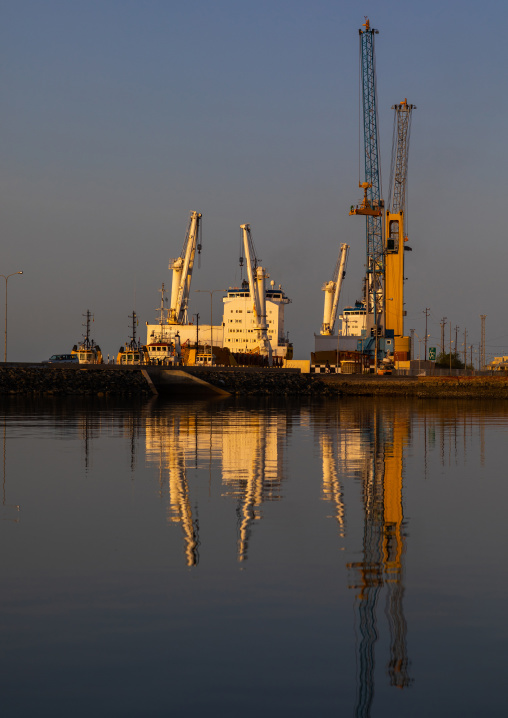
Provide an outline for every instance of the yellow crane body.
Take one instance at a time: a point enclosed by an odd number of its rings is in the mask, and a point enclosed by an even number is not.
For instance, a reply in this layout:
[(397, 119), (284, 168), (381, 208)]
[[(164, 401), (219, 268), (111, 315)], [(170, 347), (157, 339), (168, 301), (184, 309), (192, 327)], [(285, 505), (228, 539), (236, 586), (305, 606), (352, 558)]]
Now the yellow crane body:
[(393, 213), (386, 211), (385, 243), (385, 328), (393, 331), (395, 337), (401, 337), (404, 333), (404, 242), (408, 240), (404, 236), (404, 221), (403, 212)]

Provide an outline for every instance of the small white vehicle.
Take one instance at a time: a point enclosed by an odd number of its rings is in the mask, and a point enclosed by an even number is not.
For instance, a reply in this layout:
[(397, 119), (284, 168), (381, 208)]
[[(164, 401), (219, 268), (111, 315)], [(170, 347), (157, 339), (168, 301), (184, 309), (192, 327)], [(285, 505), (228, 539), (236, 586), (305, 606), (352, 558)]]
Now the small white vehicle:
[(76, 354), (56, 354), (52, 356), (47, 360), (42, 363), (67, 363), (78, 364), (79, 362), (78, 358)]

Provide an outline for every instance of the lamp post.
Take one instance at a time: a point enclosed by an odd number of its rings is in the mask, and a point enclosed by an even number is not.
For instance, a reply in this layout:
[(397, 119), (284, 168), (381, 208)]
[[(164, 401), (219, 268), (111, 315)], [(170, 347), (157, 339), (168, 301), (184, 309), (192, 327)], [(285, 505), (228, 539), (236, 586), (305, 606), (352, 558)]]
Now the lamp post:
[(194, 290), (197, 292), (206, 293), (210, 293), (210, 332), (211, 352), (210, 350), (211, 358), (211, 364), (213, 367), (213, 300), (213, 293), (218, 292), (224, 292), (227, 290), (219, 289), (213, 290)]
[(8, 297), (7, 292), (8, 280), (10, 276), (19, 275), (23, 274), (22, 270), (14, 273), (7, 275), (0, 274), (0, 277), (3, 277), (5, 280), (5, 321), (4, 344), (4, 364), (7, 360), (7, 315), (8, 317), (7, 310), (8, 305), (7, 300)]

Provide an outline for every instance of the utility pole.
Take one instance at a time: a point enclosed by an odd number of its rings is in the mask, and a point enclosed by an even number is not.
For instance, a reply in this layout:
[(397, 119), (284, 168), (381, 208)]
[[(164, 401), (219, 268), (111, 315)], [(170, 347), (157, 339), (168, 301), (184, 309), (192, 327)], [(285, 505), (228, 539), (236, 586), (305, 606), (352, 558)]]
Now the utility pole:
[(451, 375), (452, 363), (452, 330), (451, 321), (449, 329), (450, 333), (449, 353), (449, 363), (450, 373)]
[(445, 351), (445, 347), (444, 330), (447, 320), (447, 317), (443, 317), (440, 324), (441, 328), (441, 352), (444, 356)]
[(455, 353), (457, 356), (458, 359), (458, 334), (459, 326), (456, 326), (455, 329)]
[(485, 351), (485, 325), (486, 315), (480, 315), (481, 321), (481, 337), (480, 360), (480, 368), (482, 371), (485, 366), (486, 362)]
[(428, 357), (427, 350), (427, 338), (428, 332), (427, 328), (428, 314), (430, 312), (430, 308), (425, 308), (424, 313), (426, 318), (425, 329), (425, 359), (426, 361)]
[(464, 367), (466, 370), (467, 366), (467, 329), (465, 329), (464, 332)]

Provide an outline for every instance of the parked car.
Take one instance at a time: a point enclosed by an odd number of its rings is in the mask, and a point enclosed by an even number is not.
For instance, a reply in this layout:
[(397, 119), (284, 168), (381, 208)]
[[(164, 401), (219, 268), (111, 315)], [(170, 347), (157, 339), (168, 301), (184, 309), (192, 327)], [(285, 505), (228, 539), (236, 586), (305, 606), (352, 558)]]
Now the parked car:
[(76, 354), (56, 354), (51, 356), (48, 360), (41, 362), (44, 363), (69, 363), (78, 364), (79, 362), (78, 358)]

